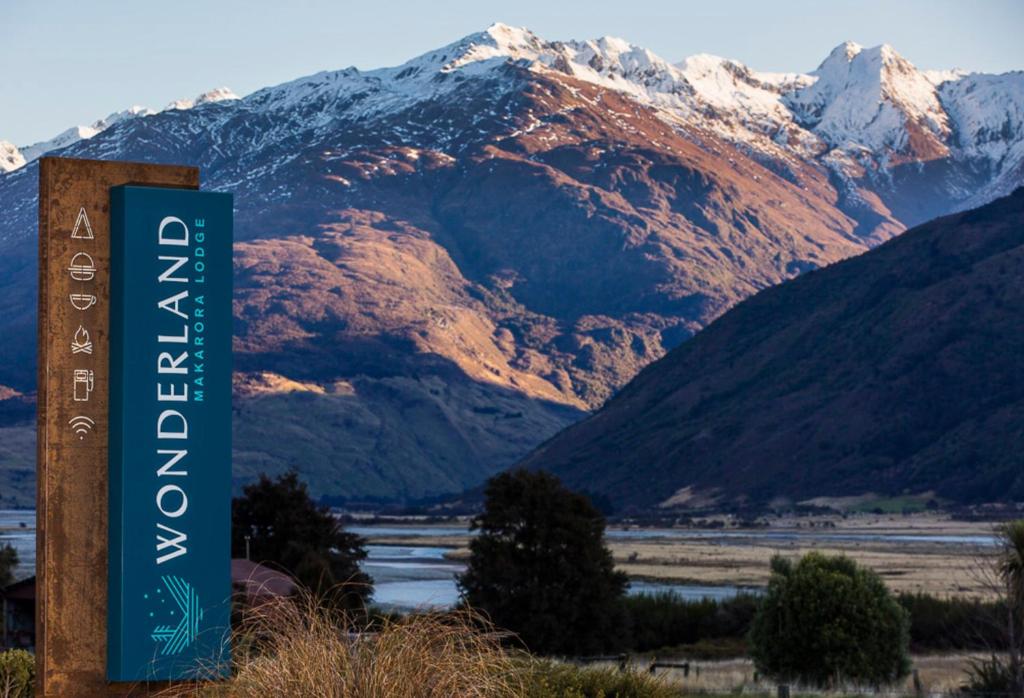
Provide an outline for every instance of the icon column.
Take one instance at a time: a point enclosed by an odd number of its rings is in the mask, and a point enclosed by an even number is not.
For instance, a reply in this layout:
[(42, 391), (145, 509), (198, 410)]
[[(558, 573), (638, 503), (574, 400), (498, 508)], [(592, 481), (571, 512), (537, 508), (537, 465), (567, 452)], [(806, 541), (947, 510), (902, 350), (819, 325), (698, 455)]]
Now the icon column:
[(90, 328), (91, 315), (90, 310), (97, 304), (97, 291), (95, 284), (97, 269), (92, 248), (95, 242), (95, 236), (86, 209), (81, 207), (70, 235), (72, 242), (70, 252), (71, 257), (67, 269), (71, 282), (68, 302), (75, 315), (79, 315), (77, 328), (68, 343), (72, 364), (70, 371), (71, 391), (74, 409), (68, 425), (79, 441), (85, 441), (94, 431), (96, 423), (91, 413), (89, 402), (95, 389), (95, 371), (92, 365), (94, 345)]

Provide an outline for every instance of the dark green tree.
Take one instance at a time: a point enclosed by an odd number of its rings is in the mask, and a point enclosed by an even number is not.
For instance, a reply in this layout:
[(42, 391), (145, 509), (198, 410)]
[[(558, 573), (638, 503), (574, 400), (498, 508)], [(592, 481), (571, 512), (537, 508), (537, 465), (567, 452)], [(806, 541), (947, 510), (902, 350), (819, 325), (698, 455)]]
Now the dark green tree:
[(486, 613), (497, 626), (513, 631), (531, 651), (543, 654), (586, 655), (615, 650), (626, 642), (624, 630), (626, 615), (621, 601), (628, 584), (626, 576), (614, 570), (613, 559), (604, 542), (605, 519), (585, 496), (567, 490), (555, 476), (542, 472), (519, 470), (498, 475), (486, 484), (484, 512), (475, 518), (471, 528), (480, 532), (470, 543), (471, 559), (458, 584), (468, 605)]
[(372, 579), (360, 569), (359, 564), (366, 556), (365, 539), (345, 531), (327, 507), (317, 505), (310, 496), (306, 485), (300, 481), (295, 471), (289, 471), (274, 481), (262, 474), (257, 482), (243, 488), (243, 496), (234, 499), (232, 510), (232, 547), (234, 557), (244, 557), (248, 541), (250, 557), (254, 562), (269, 562), (290, 573), (307, 588), (342, 608), (361, 611), (372, 592)]
[(16, 550), (9, 544), (4, 544), (0, 549), (0, 588), (5, 587), (13, 582), (13, 572), (19, 562), (19, 558)]
[(1024, 695), (1024, 625), (1024, 520), (1016, 520), (1000, 526), (996, 531), (1001, 545), (1001, 550), (997, 560), (997, 577), (1005, 586), (1007, 613), (1008, 669), (1012, 691), (1017, 695)]
[(846, 557), (809, 553), (796, 563), (777, 557), (772, 560), (772, 577), (750, 631), (751, 654), (759, 671), (779, 681), (796, 682), (822, 687), (836, 687), (842, 682), (879, 685), (893, 682), (909, 673), (909, 617), (876, 574)]

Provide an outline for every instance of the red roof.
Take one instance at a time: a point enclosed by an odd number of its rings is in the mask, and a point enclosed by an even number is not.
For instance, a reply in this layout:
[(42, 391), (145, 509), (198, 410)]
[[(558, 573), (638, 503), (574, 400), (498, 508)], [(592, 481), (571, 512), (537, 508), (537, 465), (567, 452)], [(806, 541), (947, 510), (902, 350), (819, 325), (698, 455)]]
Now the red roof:
[[(232, 584), (246, 593), (250, 597), (290, 596), (296, 590), (296, 583), (286, 574), (246, 559), (232, 559), (231, 564)], [(11, 584), (0, 590), (0, 595), (11, 600), (34, 600), (36, 596), (35, 575)]]
[(12, 583), (7, 586), (0, 589), (0, 596), (10, 600), (34, 600), (36, 597), (35, 575)]
[(293, 579), (285, 573), (272, 569), (264, 565), (244, 559), (233, 559), (231, 563), (232, 569), (232, 582), (236, 587), (240, 587), (250, 597), (289, 596), (296, 590), (296, 585)]

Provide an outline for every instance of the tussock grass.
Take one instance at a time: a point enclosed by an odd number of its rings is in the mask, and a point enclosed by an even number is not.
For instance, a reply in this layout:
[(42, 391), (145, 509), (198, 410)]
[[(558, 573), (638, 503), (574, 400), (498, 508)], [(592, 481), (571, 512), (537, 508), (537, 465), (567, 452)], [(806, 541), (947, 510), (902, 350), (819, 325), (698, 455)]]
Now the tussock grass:
[(226, 688), (226, 694), (240, 698), (267, 698), (271, 696), (315, 696), (319, 698), (491, 698), (520, 695), (512, 661), (501, 646), (500, 639), (481, 619), (469, 613), (425, 614), (396, 620), (383, 618), (372, 632), (363, 632), (347, 615), (329, 609), (310, 596), (297, 601), (268, 604), (246, 613), (235, 649), (236, 676)]
[(384, 617), (360, 623), (307, 594), (297, 599), (280, 600), (245, 611), (233, 637), (233, 678), (223, 682), (170, 687), (157, 695), (166, 697), (243, 698), (662, 698), (679, 695), (659, 681), (639, 672), (595, 667), (586, 667), (535, 658), (518, 649), (509, 649), (509, 634), (497, 632), (487, 621), (471, 611), (415, 614), (405, 617)]
[(621, 671), (613, 667), (584, 667), (547, 660), (531, 659), (522, 663), (519, 668), (519, 695), (523, 698), (679, 698), (683, 695), (679, 689), (671, 687), (661, 680), (635, 670)]

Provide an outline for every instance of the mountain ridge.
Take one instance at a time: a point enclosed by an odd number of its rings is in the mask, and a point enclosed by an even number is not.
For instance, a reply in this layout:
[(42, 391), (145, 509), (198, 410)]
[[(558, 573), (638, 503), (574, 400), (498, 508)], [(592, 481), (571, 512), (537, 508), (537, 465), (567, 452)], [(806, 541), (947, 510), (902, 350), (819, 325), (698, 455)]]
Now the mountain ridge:
[(921, 496), (973, 504), (1020, 499), (1024, 494), (1021, 417), (1024, 412), (1024, 374), (1016, 362), (1024, 343), (1016, 318), (1024, 307), (1024, 287), (1020, 282), (1024, 258), (1024, 187), (981, 208), (931, 221), (871, 251), (766, 290), (736, 306), (692, 339), (645, 369), (594, 415), (555, 436), (524, 460), (525, 465), (553, 470), (570, 484), (611, 498), (618, 506), (646, 508), (763, 507), (832, 498)]
[[(324, 71), (231, 100), (125, 118), (58, 151), (60, 155), (198, 164), (206, 187), (234, 191), (236, 204), (236, 478), (241, 483), (260, 471), (299, 467), (316, 493), (347, 498), (414, 498), (458, 490), (518, 460), (536, 444), (600, 405), (641, 369), (747, 296), (813, 269), (856, 255), (919, 222), (1019, 180), (1018, 95), (999, 86), (1019, 78), (958, 78), (958, 118), (970, 127), (949, 134), (948, 155), (896, 162), (893, 152), (871, 152), (856, 143), (831, 144), (793, 119), (785, 96), (815, 85), (807, 75), (757, 73), (734, 61), (701, 55), (675, 65), (621, 39), (550, 43), (525, 30), (497, 25), (390, 69)], [(26, 395), (34, 390), (35, 163), (0, 176), (0, 326), (13, 340), (0, 346), (0, 383)], [(978, 91), (1000, 95), (1009, 121), (981, 107)], [(274, 439), (270, 426), (296, 438)]]

